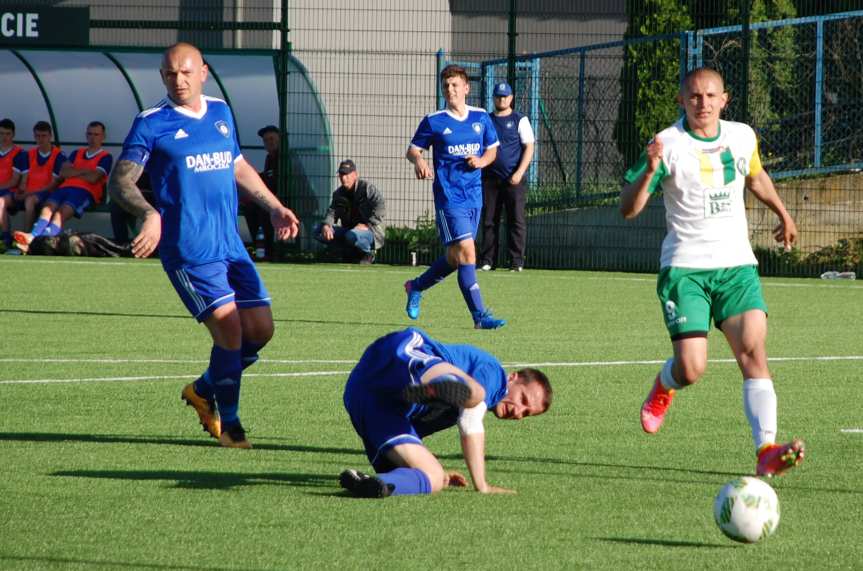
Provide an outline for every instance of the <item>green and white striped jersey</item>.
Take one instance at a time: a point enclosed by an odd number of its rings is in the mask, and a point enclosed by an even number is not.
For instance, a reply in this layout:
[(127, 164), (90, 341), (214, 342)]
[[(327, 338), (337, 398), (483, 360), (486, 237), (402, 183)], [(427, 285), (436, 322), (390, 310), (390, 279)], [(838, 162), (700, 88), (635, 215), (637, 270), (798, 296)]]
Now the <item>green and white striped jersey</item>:
[[(671, 266), (688, 268), (711, 269), (758, 264), (750, 244), (744, 204), (745, 177), (758, 174), (762, 169), (755, 132), (746, 124), (721, 120), (718, 135), (709, 139), (701, 138), (689, 131), (684, 118), (656, 135), (663, 144), (662, 164), (650, 183), (650, 193), (662, 188), (666, 214), (667, 234), (662, 244), (661, 267)], [(626, 182), (633, 183), (647, 170), (645, 154), (625, 175)]]

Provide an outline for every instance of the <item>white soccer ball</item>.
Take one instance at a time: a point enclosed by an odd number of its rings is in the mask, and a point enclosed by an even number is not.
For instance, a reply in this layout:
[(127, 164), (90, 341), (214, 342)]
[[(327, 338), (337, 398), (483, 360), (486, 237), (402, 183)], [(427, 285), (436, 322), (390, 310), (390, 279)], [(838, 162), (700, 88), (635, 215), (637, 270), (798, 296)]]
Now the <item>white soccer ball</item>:
[(726, 483), (720, 490), (714, 501), (714, 518), (721, 531), (732, 540), (745, 543), (754, 543), (773, 534), (778, 526), (780, 518), (780, 510), (778, 498), (772, 487), (761, 479), (750, 477), (742, 477)]

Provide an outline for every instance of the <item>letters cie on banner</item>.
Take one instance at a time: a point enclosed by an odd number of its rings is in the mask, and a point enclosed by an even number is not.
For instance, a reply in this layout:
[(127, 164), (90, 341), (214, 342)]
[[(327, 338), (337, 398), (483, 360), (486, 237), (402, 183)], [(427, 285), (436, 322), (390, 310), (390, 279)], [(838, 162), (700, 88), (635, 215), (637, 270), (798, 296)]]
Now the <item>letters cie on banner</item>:
[(2, 7), (0, 11), (0, 44), (7, 46), (28, 46), (33, 45), (56, 46), (78, 46), (83, 47), (89, 45), (89, 7), (71, 8), (62, 8)]

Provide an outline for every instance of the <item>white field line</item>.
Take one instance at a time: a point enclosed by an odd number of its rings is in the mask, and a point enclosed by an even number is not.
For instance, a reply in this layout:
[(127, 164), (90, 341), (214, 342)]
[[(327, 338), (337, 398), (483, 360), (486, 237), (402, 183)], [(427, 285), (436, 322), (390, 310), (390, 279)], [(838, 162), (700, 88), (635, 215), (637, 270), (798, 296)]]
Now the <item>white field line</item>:
[[(161, 380), (175, 380), (197, 378), (199, 374), (180, 375), (118, 376), (63, 379), (0, 379), (0, 385), (11, 384), (83, 383), (98, 382), (127, 382)], [(572, 367), (641, 366), (663, 364), (665, 360), (650, 360), (550, 362), (516, 363), (503, 363), (507, 368), (533, 367)], [(162, 364), (166, 363), (199, 364), (207, 362), (200, 360), (127, 359), (40, 359), (2, 358), (0, 362), (35, 363), (101, 363), (106, 364), (143, 363)], [(863, 360), (863, 355), (845, 356), (783, 357), (768, 358), (772, 362), (819, 362), (858, 361)], [(275, 373), (245, 373), (244, 377), (270, 378), (291, 377), (329, 376), (346, 375), (350, 371), (309, 371), (307, 372)], [(338, 360), (260, 360), (259, 364), (350, 364), (354, 361)], [(710, 363), (734, 363), (735, 359), (710, 359)]]
[[(15, 258), (0, 257), (0, 264), (22, 264), (66, 264), (89, 265), (130, 266), (140, 268), (162, 269), (161, 264), (153, 260), (103, 261), (80, 259), (73, 260), (51, 257), (28, 257), (26, 261)], [(258, 270), (264, 272), (305, 272), (344, 273), (367, 272), (366, 268), (336, 267), (325, 268), (319, 265), (272, 264), (260, 264)], [(543, 279), (566, 280), (580, 279), (610, 281), (622, 281), (656, 283), (656, 277), (586, 276), (577, 271), (536, 270), (543, 272)], [(762, 279), (762, 284), (766, 287), (811, 288), (826, 288), (839, 287), (849, 289), (863, 289), (863, 284), (847, 284), (845, 279), (834, 282), (826, 282), (813, 278), (804, 283), (773, 282), (773, 278)], [(406, 266), (375, 267), (376, 272), (397, 274), (401, 275), (411, 271), (416, 272), (417, 268)], [(502, 278), (523, 279), (522, 277), (508, 272), (496, 272), (495, 279)]]
[[(76, 383), (115, 382), (165, 381), (170, 380), (196, 379), (201, 374), (193, 374), (189, 375), (152, 376), (114, 377), (101, 377), (66, 379), (24, 379), (0, 380), (0, 385), (9, 384), (53, 384)], [(243, 377), (300, 377), (323, 376), (340, 376), (349, 374), (350, 371), (315, 371), (313, 372), (281, 373), (244, 373)]]
[(844, 429), (840, 429), (841, 434), (842, 433), (863, 433), (863, 428), (846, 428)]
[[(817, 280), (813, 278), (809, 282), (803, 283), (774, 282), (771, 278), (766, 279), (762, 278), (761, 281), (764, 287), (806, 288), (833, 288), (838, 287), (854, 289), (862, 289), (863, 285), (853, 284), (848, 284), (846, 280), (828, 281)], [(642, 277), (621, 277), (611, 276), (607, 277), (599, 276), (589, 276), (583, 279), (592, 280), (613, 281), (644, 282), (654, 284), (656, 283), (656, 278)]]
[[(0, 358), (0, 363), (89, 363), (112, 364), (139, 363), (166, 364), (184, 364), (207, 363), (208, 361), (203, 359), (195, 360), (171, 359), (131, 359), (109, 358), (56, 358), (38, 359), (16, 358)], [(348, 360), (295, 360), (261, 359), (256, 363), (293, 364), (352, 364), (356, 361)]]

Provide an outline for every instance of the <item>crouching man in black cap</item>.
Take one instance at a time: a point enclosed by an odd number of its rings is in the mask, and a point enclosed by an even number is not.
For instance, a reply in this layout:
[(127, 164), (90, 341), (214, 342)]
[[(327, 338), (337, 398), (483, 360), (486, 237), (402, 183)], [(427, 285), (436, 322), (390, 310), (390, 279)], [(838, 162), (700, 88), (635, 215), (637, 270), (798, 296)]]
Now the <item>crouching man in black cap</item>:
[(385, 215), (385, 200), (382, 193), (372, 184), (360, 178), (355, 163), (349, 158), (340, 163), (338, 170), (338, 177), (341, 184), (334, 192), (325, 219), (314, 228), (314, 235), (317, 240), (326, 244), (336, 244), (344, 247), (346, 260), (354, 261), (358, 260), (360, 264), (373, 264), (375, 257), (375, 252), (383, 246), (385, 231), (384, 219)]

